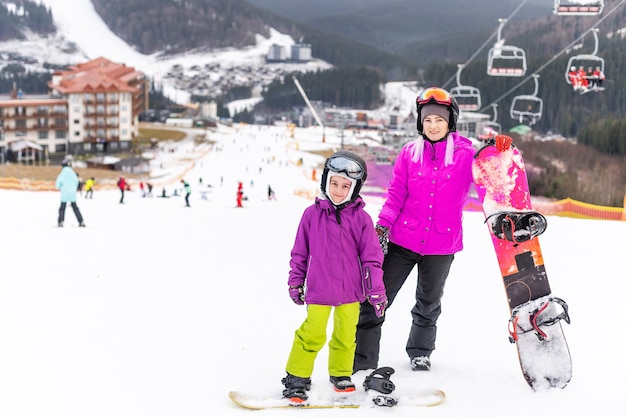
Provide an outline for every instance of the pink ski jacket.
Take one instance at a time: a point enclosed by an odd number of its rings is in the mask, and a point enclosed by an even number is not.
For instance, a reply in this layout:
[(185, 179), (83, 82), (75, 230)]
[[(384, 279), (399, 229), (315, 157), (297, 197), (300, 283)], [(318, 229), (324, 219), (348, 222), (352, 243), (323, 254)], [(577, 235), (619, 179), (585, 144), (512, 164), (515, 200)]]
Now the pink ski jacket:
[(379, 215), (378, 224), (390, 228), (390, 242), (422, 255), (447, 255), (461, 251), (463, 247), (462, 234), (462, 212), (473, 180), (471, 166), (475, 153), (470, 140), (454, 132), (451, 133), (454, 145), (453, 164), (445, 166), (444, 159), (447, 144), (445, 139), (434, 143), (424, 140), (423, 161), (414, 161), (413, 154), (418, 141), (407, 143), (400, 152), (394, 165), (393, 176), (388, 189), (388, 196)]
[(385, 290), (382, 278), (382, 267), (383, 255), (371, 217), (364, 209), (365, 203), (359, 196), (355, 201), (348, 204), (338, 212), (328, 199), (317, 198), (314, 204), (305, 209), (300, 222), (291, 255), (288, 285), (293, 286), (305, 285), (305, 303), (335, 306), (357, 302), (364, 302), (369, 295), (385, 295)]

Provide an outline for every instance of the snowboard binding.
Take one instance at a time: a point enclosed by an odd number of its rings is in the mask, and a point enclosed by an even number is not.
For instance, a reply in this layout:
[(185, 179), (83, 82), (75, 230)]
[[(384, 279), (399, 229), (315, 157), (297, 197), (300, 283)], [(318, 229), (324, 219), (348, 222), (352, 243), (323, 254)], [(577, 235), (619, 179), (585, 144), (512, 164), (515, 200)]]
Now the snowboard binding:
[(547, 229), (547, 220), (542, 214), (532, 211), (526, 212), (497, 212), (487, 217), (485, 221), (489, 223), (491, 231), (496, 237), (516, 243), (519, 243), (530, 240), (542, 234)]
[[(569, 324), (571, 320), (569, 315), (567, 303), (562, 299), (555, 297), (550, 297), (547, 302), (543, 303), (529, 314), (529, 328), (523, 329), (519, 323), (519, 310), (514, 310), (509, 321), (509, 339), (511, 343), (515, 343), (518, 339), (518, 335), (526, 333), (530, 331), (534, 331), (540, 341), (548, 340), (547, 334), (540, 328), (543, 326), (550, 326), (562, 320)], [(556, 314), (544, 314), (550, 303), (555, 303), (561, 307), (560, 313)]]
[(366, 392), (370, 390), (375, 391), (380, 394), (373, 397), (372, 400), (375, 405), (390, 407), (397, 405), (397, 399), (393, 396), (389, 395), (395, 390), (395, 384), (390, 380), (390, 376), (396, 371), (390, 367), (382, 367), (375, 370), (365, 378), (363, 385)]

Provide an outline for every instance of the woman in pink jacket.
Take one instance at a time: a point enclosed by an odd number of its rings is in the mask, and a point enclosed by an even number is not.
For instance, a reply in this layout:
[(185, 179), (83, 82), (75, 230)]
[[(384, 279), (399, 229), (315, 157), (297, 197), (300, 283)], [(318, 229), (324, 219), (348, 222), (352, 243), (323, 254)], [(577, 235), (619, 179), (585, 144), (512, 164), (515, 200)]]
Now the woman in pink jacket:
[[(385, 257), (383, 265), (383, 279), (390, 307), (398, 292), (415, 266), (418, 270), (415, 306), (411, 309), (412, 323), (406, 347), (412, 370), (430, 370), (430, 356), (435, 347), (437, 320), (441, 312), (441, 302), (445, 284), (455, 253), (462, 250), (462, 211), (473, 179), (471, 167), (475, 153), (470, 140), (458, 134), (456, 130), (459, 109), (455, 99), (444, 89), (433, 87), (424, 90), (417, 98), (417, 129), (419, 136), (416, 140), (405, 145), (396, 159), (387, 198), (381, 210), (376, 228)], [(353, 371), (378, 368), (380, 338), (384, 317), (377, 317), (371, 307), (364, 303), (361, 307), (359, 323), (357, 329), (357, 343)], [(509, 149), (511, 137), (499, 135), (496, 139), (499, 149)]]

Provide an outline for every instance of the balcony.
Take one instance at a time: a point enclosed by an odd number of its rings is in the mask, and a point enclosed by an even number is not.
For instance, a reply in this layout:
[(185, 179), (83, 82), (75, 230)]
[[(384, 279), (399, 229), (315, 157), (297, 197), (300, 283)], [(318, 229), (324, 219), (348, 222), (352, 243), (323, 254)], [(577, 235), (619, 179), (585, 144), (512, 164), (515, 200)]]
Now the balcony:
[(7, 119), (20, 118), (24, 118), (29, 117), (25, 111), (21, 112), (9, 111), (11, 112), (6, 112), (3, 114), (3, 118)]

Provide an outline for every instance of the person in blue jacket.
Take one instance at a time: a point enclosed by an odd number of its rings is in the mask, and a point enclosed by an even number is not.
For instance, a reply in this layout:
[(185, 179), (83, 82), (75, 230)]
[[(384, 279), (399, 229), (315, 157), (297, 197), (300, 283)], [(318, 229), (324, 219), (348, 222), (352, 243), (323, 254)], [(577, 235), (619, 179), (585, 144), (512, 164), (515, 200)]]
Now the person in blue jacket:
[(61, 204), (58, 211), (58, 227), (63, 227), (66, 207), (69, 202), (79, 223), (79, 227), (85, 227), (82, 215), (76, 203), (78, 184), (78, 177), (74, 170), (70, 167), (68, 161), (64, 160), (62, 163), (62, 169), (56, 179), (55, 187), (60, 190)]
[(191, 192), (191, 188), (188, 182), (187, 182), (183, 179), (182, 178), (180, 182), (184, 185), (183, 186), (185, 193), (185, 207), (190, 207), (189, 199)]

